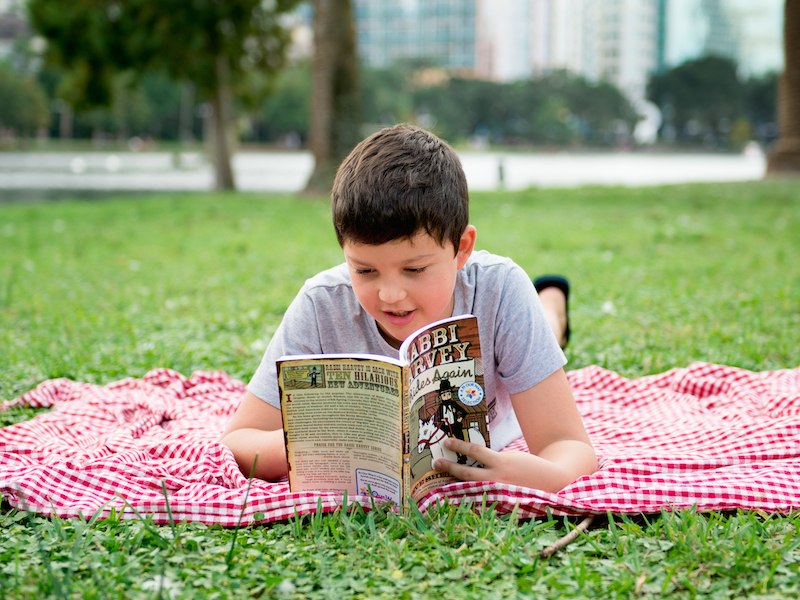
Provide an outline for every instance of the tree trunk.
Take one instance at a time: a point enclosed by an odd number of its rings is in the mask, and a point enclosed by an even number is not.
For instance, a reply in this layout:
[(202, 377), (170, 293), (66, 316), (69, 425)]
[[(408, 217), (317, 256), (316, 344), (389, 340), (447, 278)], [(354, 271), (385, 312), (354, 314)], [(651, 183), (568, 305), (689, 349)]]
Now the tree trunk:
[(184, 81), (181, 85), (181, 101), (179, 121), (179, 137), (182, 144), (187, 145), (194, 141), (192, 126), (194, 117), (195, 99), (195, 87), (193, 83)]
[(315, 167), (304, 192), (308, 194), (326, 194), (330, 192), (335, 172), (340, 162), (360, 139), (360, 110), (358, 72), (355, 37), (350, 0), (316, 0), (314, 23), (314, 56), (312, 72), (312, 89), (309, 142), (315, 161)]
[(779, 83), (778, 106), (778, 120), (779, 138), (768, 160), (767, 175), (786, 174), (800, 174), (800, 0), (785, 0), (784, 11), (784, 43), (785, 67)]
[(59, 102), (60, 109), (59, 114), (59, 138), (63, 140), (72, 139), (73, 133), (73, 110), (71, 105), (64, 101)]
[(212, 150), (215, 173), (215, 190), (229, 190), (236, 189), (231, 164), (231, 141), (229, 135), (229, 128), (230, 120), (229, 116), (230, 102), (229, 69), (225, 57), (218, 57), (216, 62), (217, 78), (217, 88), (212, 100), (213, 111), (211, 116), (213, 124), (212, 133)]

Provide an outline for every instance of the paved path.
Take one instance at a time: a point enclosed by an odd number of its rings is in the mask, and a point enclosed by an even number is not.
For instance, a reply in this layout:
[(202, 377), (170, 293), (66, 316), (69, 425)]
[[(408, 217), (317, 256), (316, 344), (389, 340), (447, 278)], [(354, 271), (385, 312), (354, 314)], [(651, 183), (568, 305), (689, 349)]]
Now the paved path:
[[(506, 189), (521, 189), (532, 186), (545, 187), (571, 187), (590, 184), (636, 186), (694, 182), (742, 181), (762, 179), (765, 168), (765, 158), (759, 151), (738, 154), (575, 153), (539, 154), (506, 154), (487, 152), (465, 152), (459, 153), (472, 190), (495, 190), (502, 186)], [(5, 190), (178, 190), (195, 191), (212, 189), (214, 171), (201, 154), (157, 152), (129, 153), (94, 152), (78, 153), (18, 153), (0, 152), (0, 198)], [(308, 152), (240, 152), (234, 157), (233, 166), (238, 189), (248, 191), (294, 192), (302, 189), (313, 166), (313, 159)]]

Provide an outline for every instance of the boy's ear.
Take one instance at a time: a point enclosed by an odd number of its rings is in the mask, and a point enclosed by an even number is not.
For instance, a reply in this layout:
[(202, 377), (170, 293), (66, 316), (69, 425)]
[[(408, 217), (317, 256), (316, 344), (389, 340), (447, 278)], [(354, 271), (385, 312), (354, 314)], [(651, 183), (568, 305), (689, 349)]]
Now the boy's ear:
[(461, 269), (466, 263), (466, 262), (472, 253), (476, 242), (477, 232), (476, 228), (472, 225), (468, 225), (465, 229), (459, 241), (459, 247), (456, 254), (457, 264), (457, 269)]

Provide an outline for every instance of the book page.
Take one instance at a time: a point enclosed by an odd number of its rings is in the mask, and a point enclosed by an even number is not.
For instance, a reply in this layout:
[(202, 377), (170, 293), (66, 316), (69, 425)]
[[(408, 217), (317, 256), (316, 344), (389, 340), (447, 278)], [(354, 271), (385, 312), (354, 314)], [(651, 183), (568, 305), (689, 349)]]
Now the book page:
[(402, 455), (402, 420), (401, 393), (402, 369), (396, 365), (367, 359), (315, 358), (311, 359), (279, 361), (278, 368), (284, 428), (287, 444), (290, 486), (292, 491), (322, 490), (351, 495), (369, 493), (401, 505)]
[(483, 383), (483, 373), (477, 319), (471, 316), (461, 316), (432, 325), (426, 331), (416, 333), (404, 346), (408, 363), (408, 390), (410, 406), (409, 422), (410, 448), (411, 496), (417, 501), (437, 488), (458, 480), (445, 472), (437, 471), (433, 465), (440, 458), (477, 467), (483, 466), (474, 460), (446, 449), (443, 444), (449, 436), (489, 447), (488, 412)]

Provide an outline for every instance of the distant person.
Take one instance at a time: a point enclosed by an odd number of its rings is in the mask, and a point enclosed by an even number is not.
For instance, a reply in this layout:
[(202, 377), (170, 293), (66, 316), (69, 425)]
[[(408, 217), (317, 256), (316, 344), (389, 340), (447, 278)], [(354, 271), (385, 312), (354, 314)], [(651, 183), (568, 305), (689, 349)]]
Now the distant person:
[[(479, 320), (485, 389), (489, 407), (491, 449), (456, 439), (447, 439), (446, 448), (484, 464), (482, 469), (440, 459), (435, 467), (463, 480), (497, 481), (555, 492), (597, 469), (596, 455), (580, 418), (563, 368), (566, 360), (560, 347), (568, 342), (567, 283), (562, 277), (548, 277), (537, 280), (538, 292), (525, 272), (510, 259), (474, 249), (477, 231), (468, 221), (468, 187), (460, 162), (452, 148), (429, 132), (404, 124), (379, 131), (357, 145), (338, 170), (332, 190), (333, 223), (346, 262), (308, 280), (287, 310), (251, 382), (241, 404), (220, 440), (231, 449), (243, 473), (249, 473), (257, 454), (256, 476), (274, 481), (287, 473), (275, 360), (282, 355), (347, 352), (363, 352), (396, 357), (401, 342), (414, 331), (441, 318), (472, 312)], [(497, 452), (522, 434), (531, 452)]]

